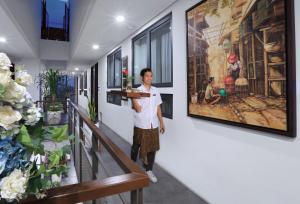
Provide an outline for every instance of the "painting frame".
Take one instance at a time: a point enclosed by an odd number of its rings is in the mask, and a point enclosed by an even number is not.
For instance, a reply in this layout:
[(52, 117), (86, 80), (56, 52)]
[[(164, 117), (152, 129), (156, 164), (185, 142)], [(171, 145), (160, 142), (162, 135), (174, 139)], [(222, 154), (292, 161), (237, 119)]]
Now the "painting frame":
[(294, 4), (294, 0), (286, 0), (284, 4), (285, 34), (285, 42), (286, 64), (286, 85), (285, 89), (286, 93), (286, 130), (281, 130), (268, 127), (260, 126), (244, 123), (227, 120), (191, 113), (190, 108), (191, 96), (189, 88), (190, 83), (189, 70), (189, 28), (188, 15), (191, 11), (207, 2), (212, 0), (203, 0), (194, 5), (186, 10), (185, 14), (186, 22), (186, 50), (187, 68), (186, 66), (187, 74), (187, 115), (191, 117), (233, 126), (250, 129), (251, 130), (264, 132), (283, 136), (292, 137), (296, 137), (297, 133), (296, 108), (296, 80), (295, 39), (295, 27)]

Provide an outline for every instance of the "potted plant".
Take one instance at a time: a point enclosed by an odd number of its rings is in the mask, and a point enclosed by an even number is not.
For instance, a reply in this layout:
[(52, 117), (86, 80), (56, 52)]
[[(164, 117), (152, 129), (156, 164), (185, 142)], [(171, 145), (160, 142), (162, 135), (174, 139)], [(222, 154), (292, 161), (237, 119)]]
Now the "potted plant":
[(46, 111), (47, 117), (47, 121), (49, 125), (58, 124), (61, 120), (61, 119), (63, 111), (63, 106), (61, 102), (57, 102), (56, 99), (57, 89), (59, 76), (60, 74), (58, 70), (48, 69), (45, 73), (41, 74), (41, 79), (43, 82), (42, 86), (45, 104), (44, 105), (44, 111)]
[(47, 121), (49, 125), (59, 124), (61, 120), (63, 112), (64, 112), (63, 109), (63, 104), (60, 102), (50, 102), (50, 105), (48, 105), (47, 114)]
[[(98, 127), (99, 127), (99, 121), (97, 119), (96, 107), (94, 102), (92, 100), (88, 99), (88, 113), (89, 117), (94, 124)], [(86, 132), (86, 137), (84, 139), (84, 143), (87, 149), (88, 148), (90, 151), (92, 147), (92, 132), (88, 126), (86, 125), (84, 125), (84, 128)]]

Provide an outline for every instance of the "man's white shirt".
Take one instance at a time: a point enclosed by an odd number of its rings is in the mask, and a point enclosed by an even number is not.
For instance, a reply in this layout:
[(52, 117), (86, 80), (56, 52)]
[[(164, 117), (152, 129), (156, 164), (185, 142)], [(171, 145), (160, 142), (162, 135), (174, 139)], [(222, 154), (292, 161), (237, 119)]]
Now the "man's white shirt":
[(161, 96), (156, 87), (151, 86), (150, 90), (147, 90), (145, 86), (143, 85), (142, 85), (136, 89), (142, 92), (150, 93), (150, 97), (142, 97), (137, 99), (138, 104), (141, 106), (141, 112), (134, 112), (134, 125), (139, 128), (144, 129), (158, 128), (159, 126), (159, 120), (157, 114), (157, 109), (158, 105), (162, 104), (162, 101)]

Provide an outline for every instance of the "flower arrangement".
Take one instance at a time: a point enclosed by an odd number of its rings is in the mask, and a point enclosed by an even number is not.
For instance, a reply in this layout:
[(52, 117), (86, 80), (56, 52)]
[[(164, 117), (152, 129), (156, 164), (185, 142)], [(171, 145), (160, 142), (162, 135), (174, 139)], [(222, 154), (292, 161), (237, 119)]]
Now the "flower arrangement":
[(123, 85), (126, 89), (127, 91), (132, 89), (132, 82), (134, 78), (135, 77), (129, 76), (128, 71), (128, 69), (123, 69), (122, 72), (123, 77), (124, 81), (123, 80)]
[(34, 195), (38, 198), (45, 196), (45, 190), (56, 186), (59, 184), (48, 179), (53, 175), (60, 175), (67, 171), (67, 165), (63, 162), (66, 156), (70, 151), (70, 146), (66, 145), (59, 149), (51, 150), (47, 150), (44, 145), (45, 141), (50, 141), (54, 143), (58, 143), (72, 138), (67, 135), (67, 126), (59, 128), (45, 128), (41, 120), (42, 115), (40, 109), (36, 107), (30, 95), (27, 91), (26, 86), (31, 85), (33, 81), (31, 76), (24, 70), (20, 68), (16, 68), (14, 81), (11, 77), (13, 73), (10, 70), (11, 64), (10, 60), (5, 53), (0, 53), (0, 203), (5, 202), (14, 202), (26, 198), (27, 196)]

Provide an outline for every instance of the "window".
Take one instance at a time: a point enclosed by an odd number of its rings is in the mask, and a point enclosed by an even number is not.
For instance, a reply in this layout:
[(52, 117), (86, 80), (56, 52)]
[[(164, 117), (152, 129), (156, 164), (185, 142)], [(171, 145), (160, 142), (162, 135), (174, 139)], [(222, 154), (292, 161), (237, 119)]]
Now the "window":
[(168, 119), (173, 119), (173, 94), (161, 94), (161, 97), (163, 102), (161, 106), (162, 113), (163, 117), (170, 118)]
[(107, 92), (107, 103), (109, 103), (121, 106), (122, 96), (110, 93), (111, 92)]
[(85, 71), (84, 74), (84, 96), (87, 96), (87, 71)]
[(81, 73), (80, 78), (80, 96), (82, 94), (83, 90), (83, 76)]
[(119, 47), (119, 49), (115, 51), (107, 57), (107, 87), (110, 88), (120, 88), (121, 86), (121, 77), (122, 61), (121, 50)]
[(153, 25), (137, 36), (133, 38), (132, 42), (133, 46), (133, 66), (134, 86), (137, 87), (141, 83), (139, 75), (141, 70), (144, 68), (149, 67), (152, 69), (153, 75), (153, 85), (160, 87), (172, 87), (173, 83), (172, 68), (172, 34), (171, 30), (172, 24), (172, 14), (170, 14), (165, 17)]

